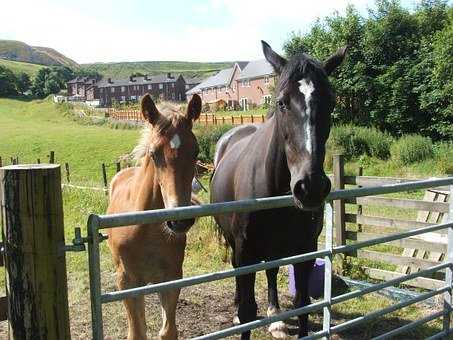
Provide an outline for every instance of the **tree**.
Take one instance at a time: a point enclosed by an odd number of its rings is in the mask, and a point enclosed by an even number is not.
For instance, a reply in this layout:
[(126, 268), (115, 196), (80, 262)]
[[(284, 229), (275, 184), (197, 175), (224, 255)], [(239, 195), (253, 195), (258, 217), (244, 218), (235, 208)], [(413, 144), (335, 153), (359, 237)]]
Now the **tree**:
[(17, 95), (16, 82), (16, 78), (13, 72), (7, 68), (2, 66), (0, 66), (0, 96), (4, 97), (6, 96)]
[(22, 94), (23, 94), (30, 89), (31, 85), (31, 83), (29, 75), (23, 72), (22, 72), (17, 75), (16, 84), (17, 91)]
[(452, 139), (453, 121), (453, 65), (450, 60), (453, 53), (453, 8), (440, 0), (422, 0), (413, 13), (403, 8), (398, 0), (376, 0), (376, 10), (371, 10), (366, 18), (361, 16), (353, 7), (349, 7), (344, 16), (336, 14), (317, 21), (306, 35), (292, 33), (284, 45), (284, 50), (288, 56), (303, 52), (308, 53), (322, 61), (345, 43), (350, 46), (346, 60), (342, 66), (333, 74), (331, 80), (337, 93), (337, 103), (333, 116), (334, 122), (349, 123), (372, 126), (388, 131), (395, 135), (410, 133), (421, 133), (436, 139)]

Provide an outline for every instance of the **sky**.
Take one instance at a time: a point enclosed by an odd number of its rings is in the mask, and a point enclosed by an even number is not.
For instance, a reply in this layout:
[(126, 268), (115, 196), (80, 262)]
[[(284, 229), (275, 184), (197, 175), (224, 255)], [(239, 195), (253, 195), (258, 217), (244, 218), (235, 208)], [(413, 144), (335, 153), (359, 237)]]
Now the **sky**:
[[(53, 48), (79, 63), (164, 60), (201, 61), (225, 61), (261, 59), (262, 55), (260, 40), (265, 40), (277, 51), (281, 51), (282, 45), (291, 32), (307, 32), (317, 18), (322, 18), (337, 11), (343, 14), (348, 4), (354, 5), (361, 13), (366, 14), (368, 8), (373, 8), (374, 0), (213, 0), (70, 0), (0, 0), (0, 39), (18, 40), (34, 46), (44, 46)], [(403, 6), (410, 8), (414, 6), (415, 0), (402, 0)]]

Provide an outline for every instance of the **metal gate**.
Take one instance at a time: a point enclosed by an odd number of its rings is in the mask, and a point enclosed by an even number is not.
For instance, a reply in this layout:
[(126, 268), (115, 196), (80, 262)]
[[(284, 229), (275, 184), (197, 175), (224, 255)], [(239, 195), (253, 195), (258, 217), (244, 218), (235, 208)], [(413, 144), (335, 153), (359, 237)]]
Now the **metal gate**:
[[(109, 215), (91, 215), (88, 220), (88, 246), (93, 339), (98, 340), (103, 339), (102, 304), (176, 288), (181, 288), (237, 276), (323, 257), (325, 261), (324, 300), (303, 307), (283, 312), (277, 315), (243, 324), (198, 337), (195, 339), (218, 339), (288, 319), (295, 316), (323, 309), (323, 329), (303, 339), (329, 338), (331, 334), (337, 333), (397, 310), (440, 294), (444, 294), (444, 305), (442, 310), (381, 335), (375, 339), (386, 339), (410, 330), (422, 324), (440, 317), (443, 317), (443, 330), (429, 339), (445, 338), (452, 332), (450, 328), (450, 317), (453, 301), (452, 293), (453, 281), (453, 194), (450, 194), (449, 222), (411, 230), (348, 245), (333, 247), (333, 216), (332, 201), (335, 200), (429, 188), (450, 185), (450, 193), (453, 193), (453, 177), (441, 179), (420, 181), (374, 187), (335, 191), (330, 193), (327, 199), (325, 215), (326, 220), (325, 249), (317, 251), (253, 265), (156, 284), (102, 294), (101, 287), (99, 242), (102, 241), (101, 229), (132, 225), (155, 223), (170, 220), (177, 220), (235, 212), (245, 212), (294, 206), (293, 199), (291, 195), (271, 198), (250, 199), (239, 201), (185, 207)], [(331, 293), (332, 281), (332, 259), (334, 255), (348, 253), (358, 249), (448, 228), (448, 243), (445, 261), (429, 268), (362, 289), (333, 297)], [(441, 287), (421, 294), (415, 297), (334, 326), (331, 325), (331, 306), (355, 298), (425, 275), (434, 273), (443, 269), (446, 271), (445, 284)]]

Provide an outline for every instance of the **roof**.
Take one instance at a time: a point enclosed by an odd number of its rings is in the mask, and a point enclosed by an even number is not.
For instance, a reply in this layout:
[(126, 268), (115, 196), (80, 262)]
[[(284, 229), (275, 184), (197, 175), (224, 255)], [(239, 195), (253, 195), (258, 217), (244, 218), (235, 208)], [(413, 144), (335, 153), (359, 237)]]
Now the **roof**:
[(162, 74), (160, 75), (148, 76), (145, 80), (145, 76), (141, 76), (133, 77), (133, 81), (130, 80), (130, 78), (122, 79), (111, 79), (111, 82), (109, 83), (108, 79), (103, 79), (99, 81), (96, 85), (101, 88), (104, 87), (120, 86), (139, 85), (155, 84), (162, 83), (172, 83), (176, 82), (179, 77), (174, 76), (170, 78), (168, 78), (167, 74)]
[(236, 64), (238, 64), (239, 68), (242, 70), (246, 67), (249, 62), (247, 61), (237, 61)]
[(232, 68), (225, 69), (220, 71), (216, 74), (206, 79), (202, 82), (193, 88), (186, 92), (186, 94), (191, 94), (199, 92), (203, 89), (207, 88), (216, 87), (227, 86), (231, 80), (234, 71), (234, 67), (230, 67)]
[(275, 73), (273, 67), (264, 59), (259, 59), (261, 60), (251, 61), (249, 62), (242, 71), (238, 78), (240, 81), (241, 79), (258, 78), (267, 75), (272, 75)]
[(196, 77), (192, 77), (184, 76), (184, 81), (185, 79), (186, 84), (190, 85), (199, 84), (202, 82), (202, 79)]

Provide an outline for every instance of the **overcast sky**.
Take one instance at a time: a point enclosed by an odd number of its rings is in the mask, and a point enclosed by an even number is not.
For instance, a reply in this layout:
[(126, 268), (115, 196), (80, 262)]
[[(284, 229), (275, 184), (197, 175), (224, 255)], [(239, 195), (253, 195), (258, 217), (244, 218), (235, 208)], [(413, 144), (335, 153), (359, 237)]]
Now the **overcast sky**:
[[(307, 31), (316, 19), (331, 14), (335, 11), (343, 13), (348, 3), (354, 5), (361, 13), (366, 13), (369, 6), (373, 7), (374, 1), (366, 0), (280, 0), (276, 1), (258, 0), (175, 0), (121, 0), (2, 0), (0, 15), (0, 39), (10, 39), (19, 40), (32, 45), (52, 47), (79, 63), (98, 62), (168, 60), (203, 61), (249, 60), (262, 58), (260, 42), (262, 38), (279, 51), (291, 31)], [(414, 5), (415, 0), (403, 0), (403, 4), (411, 9)]]

